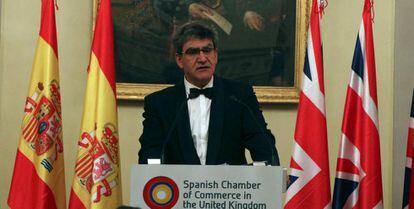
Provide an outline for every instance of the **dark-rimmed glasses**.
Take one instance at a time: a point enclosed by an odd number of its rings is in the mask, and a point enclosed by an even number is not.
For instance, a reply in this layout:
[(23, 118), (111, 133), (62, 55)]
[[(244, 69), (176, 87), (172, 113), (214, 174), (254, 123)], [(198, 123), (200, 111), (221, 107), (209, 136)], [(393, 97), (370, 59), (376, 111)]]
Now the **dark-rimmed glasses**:
[(202, 52), (204, 53), (202, 54), (208, 55), (212, 53), (215, 49), (213, 46), (206, 46), (199, 48), (195, 48), (191, 47), (187, 49), (187, 50), (180, 54), (183, 54), (191, 56), (199, 55), (201, 51)]

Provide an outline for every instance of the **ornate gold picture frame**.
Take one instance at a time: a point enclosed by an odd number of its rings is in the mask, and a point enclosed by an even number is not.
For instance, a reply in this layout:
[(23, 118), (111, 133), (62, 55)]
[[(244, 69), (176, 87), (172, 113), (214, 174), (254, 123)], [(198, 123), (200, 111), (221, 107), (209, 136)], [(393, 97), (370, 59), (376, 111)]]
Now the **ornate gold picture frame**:
[[(285, 83), (281, 85), (254, 85), (254, 89), (260, 103), (264, 104), (281, 103), (297, 103), (299, 98), (300, 84), (300, 73), (303, 68), (306, 43), (306, 36), (310, 4), (310, 0), (296, 0), (295, 7), (295, 25), (293, 26), (294, 30), (294, 50), (293, 54), (294, 56), (291, 69), (286, 69), (290, 74), (288, 85)], [(143, 100), (146, 95), (170, 86), (170, 84), (154, 84), (135, 82), (120, 82), (117, 77), (117, 99), (126, 100)], [(112, 0), (113, 8), (115, 4), (114, 2), (118, 2), (134, 4), (138, 7), (142, 6), (141, 3), (155, 1), (162, 5), (164, 1), (154, 0)], [(99, 0), (93, 0), (94, 7), (93, 16), (93, 22), (95, 22), (96, 10), (98, 6)], [(217, 0), (220, 1), (244, 1), (242, 0)], [(176, 0), (165, 0), (165, 2), (172, 2)], [(275, 1), (292, 1), (290, 0), (272, 0)], [(117, 48), (117, 40), (115, 40), (115, 48)], [(203, 0), (205, 1), (212, 2), (212, 0)], [(177, 0), (177, 2), (184, 2), (181, 0)], [(115, 17), (113, 21), (117, 21)], [(173, 21), (176, 21), (175, 16)], [(114, 39), (117, 39), (116, 34)], [(248, 0), (243, 0), (247, 2)]]

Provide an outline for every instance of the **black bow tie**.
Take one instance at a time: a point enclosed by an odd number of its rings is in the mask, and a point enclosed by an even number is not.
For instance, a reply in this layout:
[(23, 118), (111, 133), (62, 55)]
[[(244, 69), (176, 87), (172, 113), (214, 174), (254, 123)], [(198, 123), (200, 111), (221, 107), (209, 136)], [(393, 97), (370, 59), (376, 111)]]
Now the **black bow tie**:
[(198, 97), (198, 96), (202, 94), (207, 97), (207, 98), (212, 99), (213, 93), (213, 88), (198, 89), (196, 88), (190, 88), (190, 94), (188, 95), (189, 99), (194, 99)]

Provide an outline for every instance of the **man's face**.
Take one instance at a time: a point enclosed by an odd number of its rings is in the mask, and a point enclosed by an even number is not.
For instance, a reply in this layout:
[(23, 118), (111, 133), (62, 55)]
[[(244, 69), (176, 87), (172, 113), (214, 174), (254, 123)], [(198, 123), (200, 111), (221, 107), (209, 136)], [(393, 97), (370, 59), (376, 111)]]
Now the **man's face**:
[(176, 54), (176, 60), (177, 64), (183, 71), (187, 80), (191, 83), (201, 88), (205, 86), (210, 80), (214, 73), (217, 62), (217, 58), (218, 56), (217, 51), (214, 47), (212, 40), (208, 39), (201, 39), (191, 38), (183, 45), (182, 54)]

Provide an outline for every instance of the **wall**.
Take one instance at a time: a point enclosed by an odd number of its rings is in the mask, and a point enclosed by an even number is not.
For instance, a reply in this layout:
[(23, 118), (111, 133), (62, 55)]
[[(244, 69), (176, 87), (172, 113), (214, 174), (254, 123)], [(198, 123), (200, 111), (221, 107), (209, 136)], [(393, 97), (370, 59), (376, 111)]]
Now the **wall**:
[[(3, 64), (3, 55), (2, 57), (3, 51), (3, 44), (2, 39), (3, 35), (2, 31), (2, 22), (1, 20), (4, 19), (3, 16), (4, 12), (1, 12), (3, 7), (2, 6), (2, 0), (0, 0), (0, 64), (0, 66), (2, 62)], [(2, 93), (1, 89), (3, 89), (2, 82), (0, 84), (0, 110), (2, 109)], [(3, 79), (3, 68), (0, 68), (0, 81), (4, 80)], [(2, 124), (2, 111), (0, 111), (0, 130), (1, 130)], [(0, 150), (1, 152), (1, 147)], [(1, 163), (0, 166), (2, 165)], [(1, 207), (1, 203), (0, 205)]]
[[(3, 76), (1, 82), (1, 111), (1, 125), (0, 134), (1, 132), (0, 150), (3, 154), (0, 167), (5, 168), (0, 181), (1, 189), (0, 197), (1, 199), (0, 206), (5, 207), (5, 200), (7, 197), (11, 174), (13, 168), (14, 156), (18, 137), (19, 121), (21, 120), (24, 97), (26, 90), (28, 75), (33, 57), (34, 45), (36, 34), (34, 27), (35, 25), (31, 26), (33, 19), (39, 19), (36, 15), (37, 8), (33, 8), (33, 12), (26, 12), (31, 10), (32, 5), (26, 4), (19, 2), (15, 4), (11, 1), (2, 1), (1, 12), (1, 65), (1, 69)], [(33, 28), (30, 32), (28, 28)]]
[[(0, 181), (0, 209), (5, 207), (10, 183), (22, 116), (22, 110), (26, 95), (39, 25), (40, 1), (5, 0), (1, 1), (1, 22), (0, 73), (2, 73), (0, 95), (0, 130), (1, 136), (0, 152), (3, 156), (0, 161), (2, 170)], [(92, 2), (80, 0), (59, 1), (60, 9), (57, 14), (62, 97), (67, 192), (69, 190), (72, 179), (83, 104), (83, 100), (91, 36)], [(346, 87), (348, 82), (353, 51), (357, 33), (361, 19), (362, 1), (355, 2), (329, 1), (329, 6), (326, 10), (323, 26), (323, 36), (325, 60), (326, 99), (332, 183), (334, 177)], [(393, 104), (391, 99), (393, 95), (394, 35), (394, 3), (390, 1), (377, 1), (375, 5), (375, 20), (374, 29), (376, 50), (379, 103), (380, 130), (381, 134), (383, 178), (385, 208), (391, 208), (392, 186), (392, 172)], [(120, 101), (119, 106), (119, 123), (122, 177), (123, 183), (124, 203), (129, 203), (129, 169), (131, 164), (136, 163), (139, 146), (137, 141), (142, 129), (142, 103), (133, 101)], [(296, 105), (267, 105), (263, 107), (265, 117), (277, 139), (277, 145), (281, 159), (282, 166), (288, 167), (296, 117)]]
[[(3, 93), (2, 89), (4, 89), (3, 82), (3, 65), (2, 67), (3, 59), (3, 37), (3, 25), (1, 20), (5, 19), (2, 10), (3, 7), (2, 0), (0, 0), (0, 67), (0, 118), (0, 138), (4, 138), (2, 132), (3, 134), (3, 129), (4, 121), (2, 117), (3, 113), (2, 109), (3, 105), (2, 106), (3, 96), (2, 98)], [(8, 184), (9, 180), (3, 179), (5, 180), (0, 180), (0, 196), (6, 196), (7, 192), (5, 188), (6, 186), (6, 181)], [(0, 197), (0, 208), (5, 208), (5, 202), (2, 200), (5, 199)], [(0, 153), (3, 153), (4, 148), (3, 144), (4, 144), (1, 139), (0, 142)], [(6, 168), (5, 167), (5, 161), (1, 160), (0, 161), (0, 167)]]
[(402, 203), (402, 196), (404, 175), (405, 157), (407, 141), (410, 107), (414, 84), (414, 64), (413, 60), (414, 54), (414, 42), (412, 38), (414, 35), (414, 28), (410, 27), (407, 27), (412, 19), (412, 12), (414, 8), (414, 3), (411, 1), (404, 0), (406, 1), (396, 1), (395, 10), (395, 17), (396, 21), (395, 30), (395, 63), (394, 86), (394, 106), (393, 110), (394, 114), (394, 123), (393, 130), (394, 134), (393, 161), (393, 201), (393, 208), (401, 207)]
[[(2, 54), (3, 50), (3, 45), (1, 39), (2, 41), (2, 29), (1, 31), (2, 26), (2, 22), (1, 20), (3, 19), (2, 16), (3, 12), (1, 12), (2, 10), (2, 0), (0, 0), (0, 59), (0, 63), (3, 63), (2, 58), (3, 58)], [(0, 81), (4, 80), (3, 79), (3, 68), (0, 68)], [(1, 107), (2, 101), (1, 103), (2, 99), (2, 91), (0, 91), (0, 109), (2, 109)], [(2, 115), (1, 114), (1, 110), (0, 113), (0, 122), (1, 120)], [(2, 87), (1, 84), (3, 83), (0, 83), (0, 87)], [(1, 126), (1, 121), (0, 124)]]

